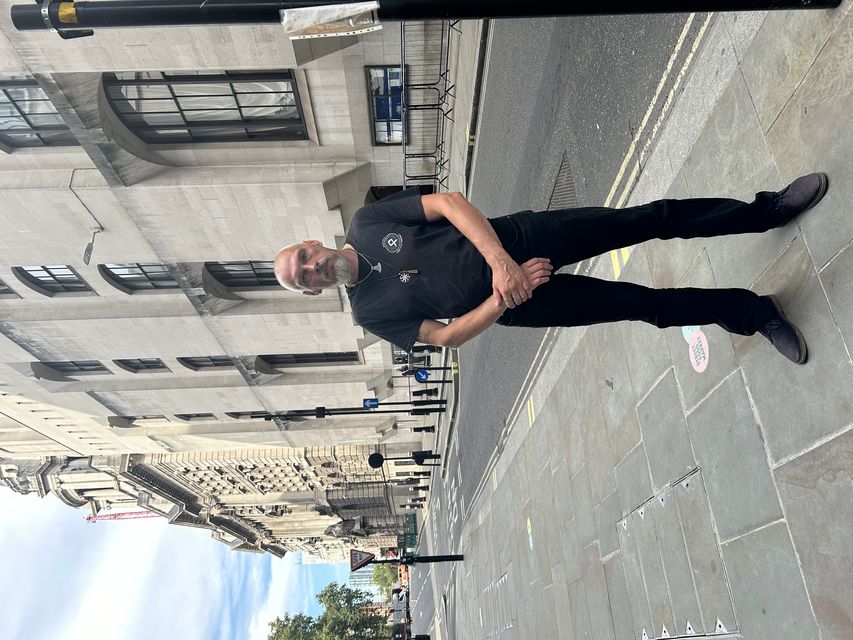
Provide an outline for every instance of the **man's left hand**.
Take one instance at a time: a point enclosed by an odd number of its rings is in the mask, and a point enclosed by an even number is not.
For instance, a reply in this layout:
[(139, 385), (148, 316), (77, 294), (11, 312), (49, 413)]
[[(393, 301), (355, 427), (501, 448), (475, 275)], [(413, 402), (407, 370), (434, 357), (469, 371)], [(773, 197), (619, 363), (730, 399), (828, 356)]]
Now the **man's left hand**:
[(509, 255), (505, 254), (492, 265), (493, 275), (493, 293), (507, 308), (512, 309), (529, 299), (533, 286), (527, 274)]

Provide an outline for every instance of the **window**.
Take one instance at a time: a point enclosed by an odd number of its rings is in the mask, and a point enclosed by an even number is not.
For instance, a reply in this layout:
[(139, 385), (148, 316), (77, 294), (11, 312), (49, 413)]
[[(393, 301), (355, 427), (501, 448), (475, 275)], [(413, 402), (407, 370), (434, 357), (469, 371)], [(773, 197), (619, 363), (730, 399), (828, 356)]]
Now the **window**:
[(29, 76), (0, 76), (0, 142), (11, 147), (29, 147), (59, 145), (77, 145), (76, 140), (44, 92), (38, 85), (35, 79)]
[(178, 282), (173, 279), (165, 264), (152, 264), (131, 263), (127, 264), (98, 264), (99, 271), (105, 279), (118, 288), (126, 293), (179, 288)]
[(175, 414), (175, 417), (182, 420), (187, 421), (215, 420), (215, 415), (212, 413), (190, 413), (186, 414)]
[(267, 365), (277, 368), (305, 366), (329, 365), (341, 363), (359, 363), (358, 352), (332, 352), (312, 353), (263, 355), (258, 357)]
[(94, 360), (78, 360), (76, 361), (67, 361), (43, 362), (42, 364), (62, 374), (74, 375), (79, 374), (88, 374), (111, 373), (101, 362)]
[(265, 411), (245, 411), (243, 412), (228, 412), (225, 414), (229, 417), (237, 419), (262, 419), (270, 416), (270, 413)]
[(373, 129), (374, 143), (381, 145), (398, 145), (403, 143), (403, 123), (402, 119), (403, 99), (402, 67), (386, 66), (366, 67), (371, 119)]
[(272, 261), (250, 261), (246, 262), (205, 262), (205, 268), (211, 276), (223, 285), (233, 290), (240, 290), (261, 287), (272, 287), (277, 289), (281, 288), (276, 279), (274, 274)]
[(139, 358), (135, 359), (117, 359), (112, 361), (121, 368), (132, 373), (157, 372), (169, 372), (168, 368), (159, 358)]
[(130, 130), (142, 140), (151, 143), (179, 143), (278, 140), (303, 140), (308, 138), (294, 77), (291, 71), (212, 72), (208, 71), (182, 73), (150, 72), (106, 73), (103, 78), (106, 94), (115, 112)]
[(19, 296), (9, 287), (0, 279), (0, 298), (18, 298)]
[(196, 371), (204, 369), (209, 369), (227, 367), (233, 367), (234, 365), (232, 358), (228, 356), (207, 356), (205, 357), (187, 357), (177, 358), (178, 362), (186, 367)]
[(30, 266), (14, 267), (13, 272), (23, 283), (46, 296), (92, 292), (92, 290), (70, 266), (64, 265), (55, 265), (51, 266)]

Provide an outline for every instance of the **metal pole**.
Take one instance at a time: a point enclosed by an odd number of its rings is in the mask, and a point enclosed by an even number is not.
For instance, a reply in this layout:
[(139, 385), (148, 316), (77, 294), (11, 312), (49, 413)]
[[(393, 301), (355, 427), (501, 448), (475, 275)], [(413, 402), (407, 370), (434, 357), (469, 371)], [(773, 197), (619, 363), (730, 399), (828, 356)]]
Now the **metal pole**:
[[(69, 31), (96, 28), (261, 23), (279, 23), (279, 10), (334, 5), (338, 3), (319, 1), (286, 2), (279, 0), (141, 0), (68, 1), (44, 0), (38, 3), (14, 5), (11, 10), (13, 24), (19, 30), (61, 29)], [(842, 0), (647, 0), (640, 2), (625, 0), (587, 0), (569, 3), (556, 3), (551, 0), (470, 0), (463, 2), (456, 0), (381, 0), (378, 16), (381, 21), (411, 20), (544, 17), (580, 15), (633, 14), (767, 10), (822, 9), (838, 7)]]

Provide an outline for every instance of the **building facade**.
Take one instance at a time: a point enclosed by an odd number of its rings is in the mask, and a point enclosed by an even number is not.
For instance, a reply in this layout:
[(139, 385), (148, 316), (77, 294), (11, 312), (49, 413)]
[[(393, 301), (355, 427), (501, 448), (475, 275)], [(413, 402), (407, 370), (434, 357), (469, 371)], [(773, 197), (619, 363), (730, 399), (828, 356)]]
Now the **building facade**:
[[(44, 495), (84, 471), (108, 500), (85, 498), (94, 511), (138, 503), (186, 524), (199, 518), (236, 548), (301, 549), (300, 538), (322, 551), (323, 532), (331, 527), (333, 543), (365, 524), (359, 516), (381, 518), (375, 504), (362, 514), (346, 502), (354, 484), (384, 495), (393, 520), (394, 500), (372, 485), (378, 479), (342, 473), (338, 457), (316, 458), (304, 452), (366, 446), (401, 452), (422, 448), (410, 430), (398, 430), (403, 415), (381, 414), (301, 419), (263, 417), (296, 409), (360, 406), (364, 397), (407, 401), (409, 381), (394, 376), (392, 347), (353, 324), (345, 293), (334, 289), (312, 298), (282, 289), (272, 277), (271, 259), (282, 245), (311, 238), (339, 247), (353, 213), (367, 200), (403, 185), (400, 28), (396, 24), (363, 36), (292, 41), (275, 25), (103, 30), (93, 38), (66, 41), (49, 32), (16, 32), (9, 21), (10, 0), (0, 0), (0, 319), (0, 458), (19, 461), (27, 474), (54, 479), (37, 489)], [(275, 484), (298, 466), (313, 469), (313, 485)], [(214, 460), (227, 460), (227, 479), (217, 481)], [(318, 473), (330, 461), (341, 476)], [(206, 472), (181, 461), (204, 460)], [(254, 523), (225, 526), (223, 518)], [(224, 484), (242, 487), (235, 499)]]

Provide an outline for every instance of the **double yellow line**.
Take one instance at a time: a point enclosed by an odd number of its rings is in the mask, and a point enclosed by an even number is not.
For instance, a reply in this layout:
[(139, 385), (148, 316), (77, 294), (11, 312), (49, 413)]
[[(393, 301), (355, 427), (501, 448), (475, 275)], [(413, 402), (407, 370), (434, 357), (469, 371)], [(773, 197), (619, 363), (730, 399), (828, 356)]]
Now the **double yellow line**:
[[(683, 46), (696, 15), (691, 12), (685, 23), (643, 118), (631, 142), (604, 203), (605, 207), (621, 208), (634, 185), (647, 152), (672, 104), (676, 93), (702, 40), (713, 15), (709, 13), (701, 26), (662, 106), (658, 117), (653, 125), (649, 136), (638, 155), (639, 141), (648, 124)], [(631, 253), (631, 247), (609, 251), (615, 280), (620, 278), (622, 268), (627, 262)], [(621, 192), (613, 204), (621, 184)], [(627, 178), (624, 182), (627, 171)]]

